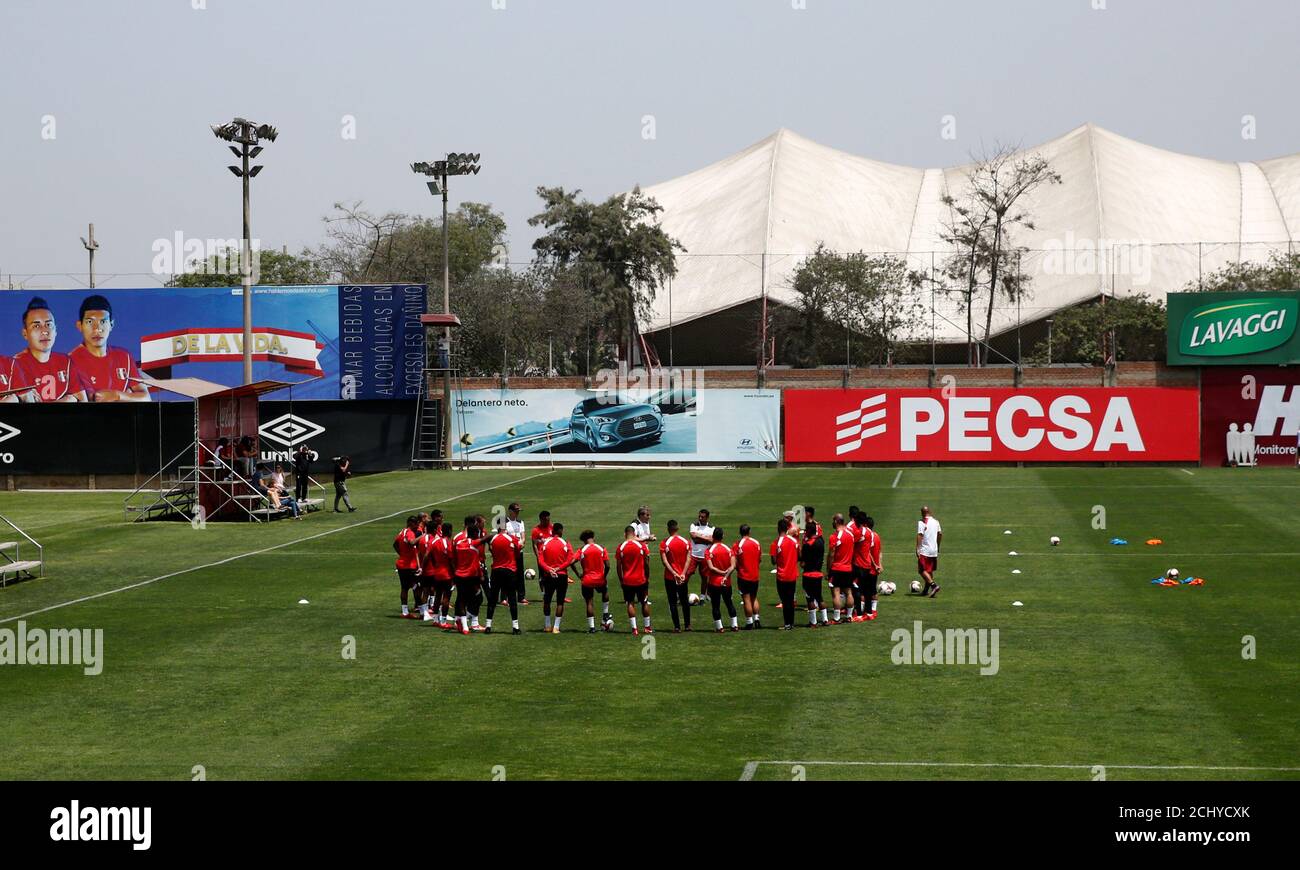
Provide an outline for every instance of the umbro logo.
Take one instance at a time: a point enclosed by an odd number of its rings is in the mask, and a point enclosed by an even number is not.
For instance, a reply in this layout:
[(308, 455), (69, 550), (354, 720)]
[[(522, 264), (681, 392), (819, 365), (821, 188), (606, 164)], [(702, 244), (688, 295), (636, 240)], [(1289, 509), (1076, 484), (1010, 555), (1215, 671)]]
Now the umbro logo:
[(836, 417), (836, 456), (841, 455), (858, 450), (868, 439), (885, 433), (887, 428), (884, 422), (886, 415), (885, 403), (887, 397), (885, 393), (863, 399), (858, 408)]
[(0, 442), (4, 442), (21, 434), (21, 430), (3, 422), (0, 422)]
[(325, 431), (324, 427), (306, 419), (288, 413), (280, 417), (261, 425), (259, 429), (259, 436), (273, 442), (290, 448), (318, 436)]

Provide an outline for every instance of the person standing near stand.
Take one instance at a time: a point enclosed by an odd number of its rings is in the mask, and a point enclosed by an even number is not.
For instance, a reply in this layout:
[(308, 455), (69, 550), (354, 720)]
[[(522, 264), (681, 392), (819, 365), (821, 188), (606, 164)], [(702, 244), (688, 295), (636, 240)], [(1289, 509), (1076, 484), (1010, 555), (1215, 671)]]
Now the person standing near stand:
[(352, 474), (350, 457), (345, 455), (336, 458), (333, 471), (333, 480), (335, 491), (334, 512), (340, 512), (338, 506), (341, 499), (349, 513), (356, 510), (349, 500), (347, 481)]

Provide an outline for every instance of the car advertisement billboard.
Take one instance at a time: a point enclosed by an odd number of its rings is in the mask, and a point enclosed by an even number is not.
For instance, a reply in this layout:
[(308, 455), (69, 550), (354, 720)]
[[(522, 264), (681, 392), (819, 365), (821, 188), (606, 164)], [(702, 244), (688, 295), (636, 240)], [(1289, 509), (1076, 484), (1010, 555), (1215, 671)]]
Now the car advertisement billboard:
[(1202, 430), (1202, 464), (1210, 466), (1297, 465), (1297, 445), (1300, 440), (1300, 370), (1280, 367), (1260, 368), (1206, 369), (1202, 374), (1201, 398)]
[(1173, 365), (1221, 366), (1227, 365), (1284, 364), (1300, 362), (1300, 333), (1296, 329), (1300, 316), (1300, 291), (1250, 292), (1168, 293), (1167, 363)]
[(487, 462), (589, 462), (606, 458), (619, 462), (715, 461), (779, 461), (780, 392), (775, 390), (707, 389), (628, 390), (624, 391), (539, 389), (535, 390), (468, 390), (454, 394), (453, 452), (456, 457)]
[[(230, 386), (242, 382), (243, 333), (242, 288), (158, 288), (127, 290), (73, 290), (7, 291), (0, 294), (0, 402), (95, 402), (180, 400), (182, 396), (144, 386), (148, 378), (195, 377)], [(254, 286), (253, 311), (254, 378), (304, 382), (298, 387), (271, 394), (265, 398), (389, 400), (417, 397), (424, 363), (424, 331), (418, 319), (425, 312), (426, 294), (424, 285)]]
[(1193, 388), (1038, 388), (1017, 390), (1006, 388), (935, 389), (785, 390), (785, 459), (790, 462), (853, 462), (998, 461), (1071, 462), (1196, 461), (1199, 457), (1197, 389)]

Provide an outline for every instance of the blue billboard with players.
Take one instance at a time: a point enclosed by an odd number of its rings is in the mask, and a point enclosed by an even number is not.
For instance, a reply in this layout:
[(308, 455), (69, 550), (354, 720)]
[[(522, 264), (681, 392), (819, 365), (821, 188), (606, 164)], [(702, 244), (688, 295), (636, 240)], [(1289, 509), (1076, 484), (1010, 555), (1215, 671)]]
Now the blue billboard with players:
[[(189, 376), (233, 386), (243, 379), (242, 287), (228, 288), (164, 288), (105, 290), (0, 291), (0, 403), (107, 402), (176, 400), (182, 397), (148, 385), (149, 380)], [(253, 339), (254, 380), (281, 380), (299, 384), (265, 398), (315, 400), (388, 400), (418, 397), (424, 360), (424, 331), (419, 317), (426, 312), (426, 285), (308, 285), (253, 287)]]

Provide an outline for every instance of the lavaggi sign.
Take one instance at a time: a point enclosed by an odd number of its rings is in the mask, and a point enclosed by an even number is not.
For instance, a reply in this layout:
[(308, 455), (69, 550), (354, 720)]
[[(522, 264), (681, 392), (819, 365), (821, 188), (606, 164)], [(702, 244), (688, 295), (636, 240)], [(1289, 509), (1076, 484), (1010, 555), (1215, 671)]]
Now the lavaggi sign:
[(1226, 365), (1248, 363), (1300, 363), (1300, 337), (1297, 333), (1297, 322), (1300, 317), (1300, 291), (1261, 293), (1216, 293), (1168, 294), (1169, 326), (1167, 356), (1170, 365)]
[(650, 390), (566, 390), (562, 389), (468, 390), (455, 393), (453, 401), (453, 454), (458, 458), (489, 463), (514, 462), (577, 462), (608, 461), (618, 463), (780, 461), (780, 391), (752, 389), (690, 389)]

